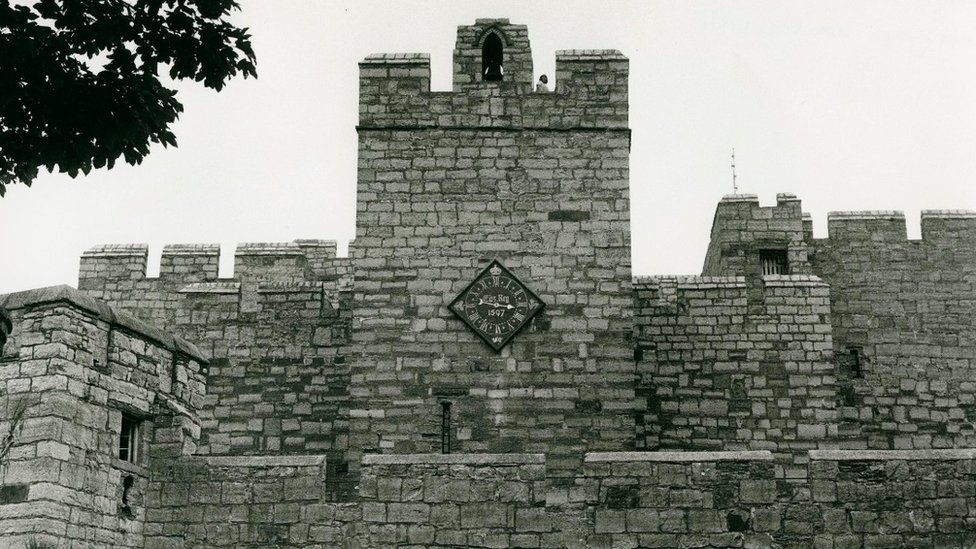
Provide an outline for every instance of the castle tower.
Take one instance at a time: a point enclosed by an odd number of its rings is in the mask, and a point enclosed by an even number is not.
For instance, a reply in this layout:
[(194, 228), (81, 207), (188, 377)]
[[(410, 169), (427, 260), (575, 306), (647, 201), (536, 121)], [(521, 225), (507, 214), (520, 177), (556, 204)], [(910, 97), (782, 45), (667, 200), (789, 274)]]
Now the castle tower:
[[(630, 245), (627, 97), (628, 60), (616, 50), (557, 51), (555, 93), (533, 93), (531, 53), (526, 28), (504, 20), (481, 20), (458, 29), (452, 92), (430, 92), (430, 59), (424, 54), (374, 54), (361, 62), (357, 236), (351, 251), (356, 268), (353, 319), (350, 448), (383, 453), (472, 452), (546, 452), (550, 467), (577, 466), (583, 451), (633, 448), (635, 414)], [(499, 353), (483, 341), (448, 306), (495, 258), (546, 305)]]

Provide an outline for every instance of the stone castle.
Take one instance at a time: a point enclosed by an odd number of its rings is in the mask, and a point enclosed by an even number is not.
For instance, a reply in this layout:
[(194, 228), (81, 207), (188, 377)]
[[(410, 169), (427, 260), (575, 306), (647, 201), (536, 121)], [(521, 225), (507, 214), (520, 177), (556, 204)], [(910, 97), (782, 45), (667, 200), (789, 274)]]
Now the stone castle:
[(553, 92), (536, 92), (527, 28), (499, 18), (458, 27), (452, 92), (431, 92), (429, 57), (422, 54), (374, 54), (360, 63), (359, 156), (356, 239), (341, 259), (332, 240), (240, 244), (234, 256), (234, 278), (219, 278), (217, 245), (167, 245), (157, 277), (147, 277), (146, 245), (107, 245), (83, 253), (77, 290), (63, 285), (1, 296), (10, 318), (0, 321), (3, 420), (0, 434), (0, 545), (10, 547), (183, 549), (211, 547), (352, 548), (395, 547), (706, 547), (791, 548), (976, 547), (976, 212), (923, 211), (921, 240), (908, 240), (901, 212), (832, 212), (826, 238), (817, 240), (796, 196), (781, 193), (772, 207), (749, 195), (727, 195), (717, 204), (702, 276), (632, 277), (630, 257), (628, 59), (616, 50), (559, 50)]

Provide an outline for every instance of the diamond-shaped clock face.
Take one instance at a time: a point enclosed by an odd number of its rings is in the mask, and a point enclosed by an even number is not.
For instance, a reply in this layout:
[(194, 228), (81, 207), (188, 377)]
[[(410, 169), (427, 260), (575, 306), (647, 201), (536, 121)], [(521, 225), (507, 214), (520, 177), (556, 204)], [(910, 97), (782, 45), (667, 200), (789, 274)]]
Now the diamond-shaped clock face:
[(544, 306), (544, 303), (497, 260), (493, 260), (451, 303), (449, 308), (489, 345), (498, 353)]

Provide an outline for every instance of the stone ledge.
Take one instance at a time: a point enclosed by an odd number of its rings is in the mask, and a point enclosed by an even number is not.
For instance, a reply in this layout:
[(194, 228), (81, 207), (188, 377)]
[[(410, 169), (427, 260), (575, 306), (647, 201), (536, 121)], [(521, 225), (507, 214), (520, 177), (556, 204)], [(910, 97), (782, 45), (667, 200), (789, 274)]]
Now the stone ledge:
[(224, 294), (236, 294), (240, 293), (240, 283), (234, 282), (202, 282), (198, 283), (191, 283), (181, 288), (177, 293), (201, 293)]
[(726, 203), (743, 202), (759, 204), (759, 200), (758, 195), (754, 194), (729, 194), (723, 196), (720, 201), (720, 203)]
[(976, 459), (976, 448), (965, 448), (961, 449), (932, 449), (910, 450), (809, 450), (809, 458), (813, 460), (844, 461), (880, 461), (903, 460), (909, 461), (918, 460), (953, 460)]
[(108, 323), (128, 330), (148, 339), (173, 352), (179, 352), (189, 356), (202, 364), (207, 364), (208, 360), (195, 345), (179, 337), (174, 336), (101, 301), (97, 300), (78, 290), (66, 285), (60, 285), (0, 295), (0, 307), (5, 307), (10, 310), (51, 303), (66, 303), (87, 312)]
[(904, 220), (905, 218), (903, 211), (887, 210), (872, 210), (870, 211), (834, 211), (828, 212), (828, 222), (832, 220)]
[(922, 210), (920, 217), (922, 220), (931, 218), (940, 219), (972, 219), (976, 218), (976, 211), (970, 210), (938, 209), (940, 210)]
[(762, 279), (765, 285), (771, 287), (826, 287), (829, 285), (816, 275), (763, 275)]
[(327, 456), (323, 455), (264, 456), (216, 456), (194, 455), (190, 459), (200, 460), (214, 467), (293, 467), (316, 466), (325, 466)]
[(235, 256), (268, 255), (280, 256), (289, 255), (293, 255), (304, 256), (305, 254), (298, 245), (292, 242), (281, 242), (279, 243), (241, 243), (237, 245), (235, 252)]
[(362, 458), (362, 464), (367, 465), (433, 464), (482, 465), (508, 465), (531, 464), (545, 464), (545, 454), (460, 454), (365, 454)]
[(773, 461), (773, 454), (767, 450), (751, 450), (749, 451), (691, 451), (687, 452), (679, 451), (649, 452), (594, 452), (585, 454), (584, 461), (588, 463), (603, 462), (703, 462), (726, 461)]
[(695, 289), (738, 288), (746, 288), (745, 278), (740, 276), (710, 276), (688, 275), (654, 275), (652, 276), (640, 276), (632, 278), (632, 284), (646, 288), (658, 288), (663, 285), (673, 285), (682, 290)]
[(257, 293), (261, 294), (294, 293), (322, 292), (325, 288), (323, 282), (297, 282), (293, 283), (277, 282), (271, 282), (267, 283), (258, 284)]
[(430, 64), (430, 53), (376, 53), (369, 55), (360, 62), (360, 65), (369, 64)]
[(101, 257), (118, 257), (141, 256), (148, 256), (148, 244), (107, 244), (93, 247), (82, 253), (82, 258)]
[(219, 255), (220, 249), (220, 244), (168, 244), (163, 247), (162, 256), (171, 256), (175, 255), (182, 256), (210, 256)]
[(557, 50), (555, 54), (557, 61), (609, 60), (627, 60), (627, 57), (622, 54), (619, 50), (613, 49), (574, 49), (570, 50)]

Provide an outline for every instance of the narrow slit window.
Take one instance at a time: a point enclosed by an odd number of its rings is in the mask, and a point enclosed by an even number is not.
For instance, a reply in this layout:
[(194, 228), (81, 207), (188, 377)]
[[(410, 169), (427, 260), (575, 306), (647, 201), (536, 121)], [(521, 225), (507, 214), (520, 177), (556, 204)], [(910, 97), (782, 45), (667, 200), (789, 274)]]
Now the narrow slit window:
[(452, 402), (441, 402), (441, 452), (444, 454), (451, 454), (451, 424)]
[(483, 62), (482, 71), (482, 79), (485, 81), (503, 81), (503, 45), (499, 36), (495, 32), (490, 32), (485, 39), (482, 49), (482, 58)]
[(139, 420), (127, 414), (123, 414), (122, 417), (118, 443), (118, 458), (123, 461), (135, 463), (138, 458), (139, 446)]
[(763, 275), (785, 275), (789, 274), (787, 251), (780, 249), (769, 249), (765, 250), (760, 250), (760, 260)]
[(863, 378), (863, 374), (861, 361), (862, 361), (860, 349), (852, 348), (848, 350), (850, 354), (851, 374), (853, 378)]

